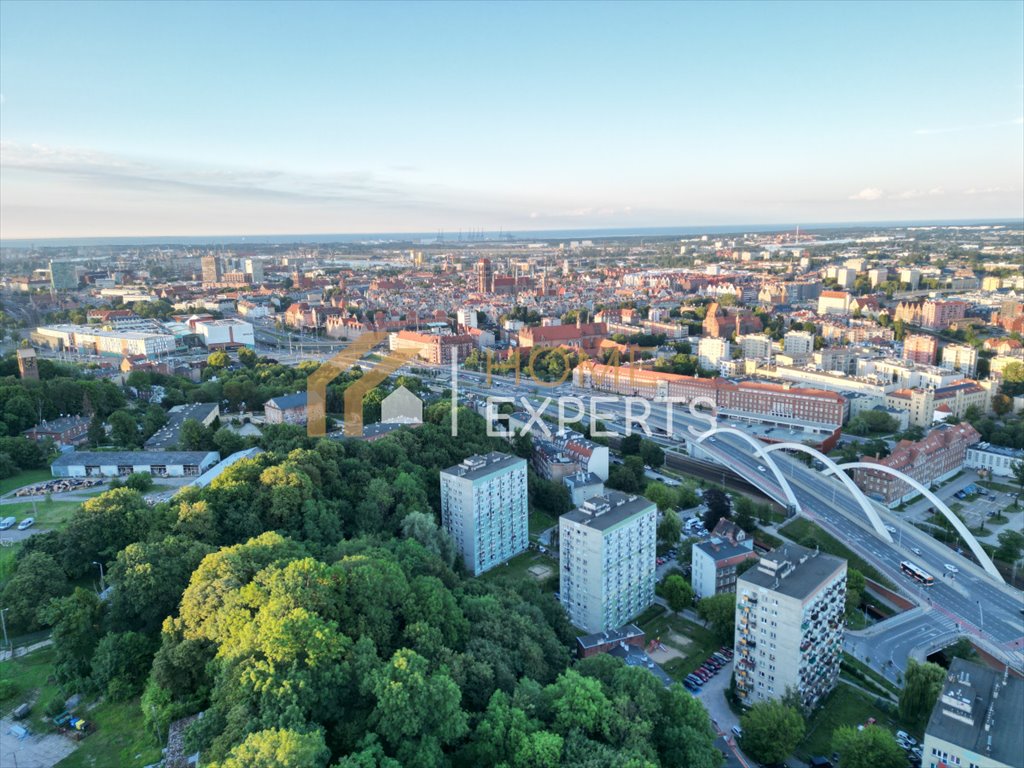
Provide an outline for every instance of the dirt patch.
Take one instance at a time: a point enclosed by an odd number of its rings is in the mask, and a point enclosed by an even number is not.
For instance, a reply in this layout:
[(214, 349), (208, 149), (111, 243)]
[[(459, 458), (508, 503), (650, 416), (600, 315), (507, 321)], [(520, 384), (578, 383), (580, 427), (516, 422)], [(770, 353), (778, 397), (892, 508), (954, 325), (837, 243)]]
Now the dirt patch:
[(663, 644), (659, 644), (658, 646), (648, 652), (649, 657), (658, 664), (663, 665), (672, 659), (684, 657), (684, 654), (672, 646)]
[(667, 642), (675, 646), (680, 649), (685, 649), (692, 643), (691, 639), (676, 632), (671, 632), (667, 638)]
[(549, 566), (540, 564), (529, 567), (528, 571), (535, 579), (542, 580), (548, 577), (552, 572), (552, 568)]

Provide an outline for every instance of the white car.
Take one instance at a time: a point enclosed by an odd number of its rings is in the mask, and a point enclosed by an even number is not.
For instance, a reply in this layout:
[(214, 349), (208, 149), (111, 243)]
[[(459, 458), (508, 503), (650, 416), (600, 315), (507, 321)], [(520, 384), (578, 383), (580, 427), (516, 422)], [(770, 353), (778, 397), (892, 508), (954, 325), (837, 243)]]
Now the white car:
[(17, 529), (20, 530), (25, 530), (33, 525), (35, 521), (33, 517), (28, 517), (18, 524)]
[(889, 533), (893, 534), (897, 533), (897, 529), (894, 527), (886, 524), (885, 528)]
[(11, 516), (0, 520), (0, 530), (6, 530), (12, 527), (16, 522), (16, 518)]
[(915, 554), (916, 555), (921, 556), (922, 554), (922, 550), (921, 552), (920, 548), (915, 547), (911, 547), (911, 552)]
[(765, 473), (767, 472), (766, 468), (762, 465), (758, 465), (757, 468), (759, 472)]
[(742, 738), (742, 728), (738, 725), (734, 725), (731, 730), (734, 735), (738, 738)]
[(959, 569), (953, 564), (945, 563), (944, 567), (948, 572), (953, 573), (958, 573)]

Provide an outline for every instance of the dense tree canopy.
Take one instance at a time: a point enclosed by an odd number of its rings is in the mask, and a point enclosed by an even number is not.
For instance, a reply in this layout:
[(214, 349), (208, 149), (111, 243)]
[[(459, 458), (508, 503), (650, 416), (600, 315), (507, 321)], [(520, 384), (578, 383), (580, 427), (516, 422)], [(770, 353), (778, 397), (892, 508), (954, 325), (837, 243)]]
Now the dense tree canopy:
[[(606, 657), (569, 666), (574, 633), (560, 605), (532, 581), (498, 574), (486, 579), (466, 579), (450, 538), (439, 528), (438, 470), (473, 454), (506, 447), (486, 435), (481, 418), (461, 410), (458, 439), (451, 437), (449, 404), (426, 408), (426, 424), (415, 430), (403, 429), (375, 442), (321, 440), (312, 445), (300, 429), (267, 429), (267, 452), (233, 464), (207, 487), (185, 489), (167, 502), (149, 506), (135, 489), (120, 487), (89, 500), (71, 517), (65, 530), (34, 536), (20, 551), (14, 578), (45, 607), (35, 616), (54, 631), (57, 681), (65, 691), (102, 692), (114, 701), (141, 696), (148, 732), (165, 733), (172, 719), (204, 711), (187, 736), (209, 764), (223, 766), (508, 766), (609, 765), (718, 767), (719, 760), (706, 712), (681, 686), (666, 689), (652, 674)], [(94, 561), (104, 564), (112, 591), (103, 601), (91, 589), (69, 591), (69, 581), (95, 573)]]

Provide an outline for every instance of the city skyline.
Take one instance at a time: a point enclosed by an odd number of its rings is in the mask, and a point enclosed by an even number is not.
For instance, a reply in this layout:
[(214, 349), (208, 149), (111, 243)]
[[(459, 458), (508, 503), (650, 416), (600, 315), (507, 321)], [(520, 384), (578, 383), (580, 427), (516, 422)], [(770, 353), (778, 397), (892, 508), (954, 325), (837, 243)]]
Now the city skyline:
[(1019, 219), (1024, 209), (1020, 170), (1024, 160), (1023, 6), (1014, 3), (633, 5), (310, 4), (301, 6), (200, 4), (4, 4), (0, 9), (0, 218), (3, 238), (154, 237), (324, 233), (496, 231), (748, 225), (867, 221)]

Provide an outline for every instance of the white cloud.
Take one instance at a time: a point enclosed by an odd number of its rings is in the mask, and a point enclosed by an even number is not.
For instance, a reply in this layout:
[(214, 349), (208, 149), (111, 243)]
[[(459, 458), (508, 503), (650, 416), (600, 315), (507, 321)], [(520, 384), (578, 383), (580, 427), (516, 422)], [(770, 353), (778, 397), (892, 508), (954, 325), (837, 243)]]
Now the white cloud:
[(883, 189), (869, 187), (863, 189), (859, 192), (853, 195), (849, 196), (849, 200), (868, 201), (874, 201), (880, 199), (886, 195)]

